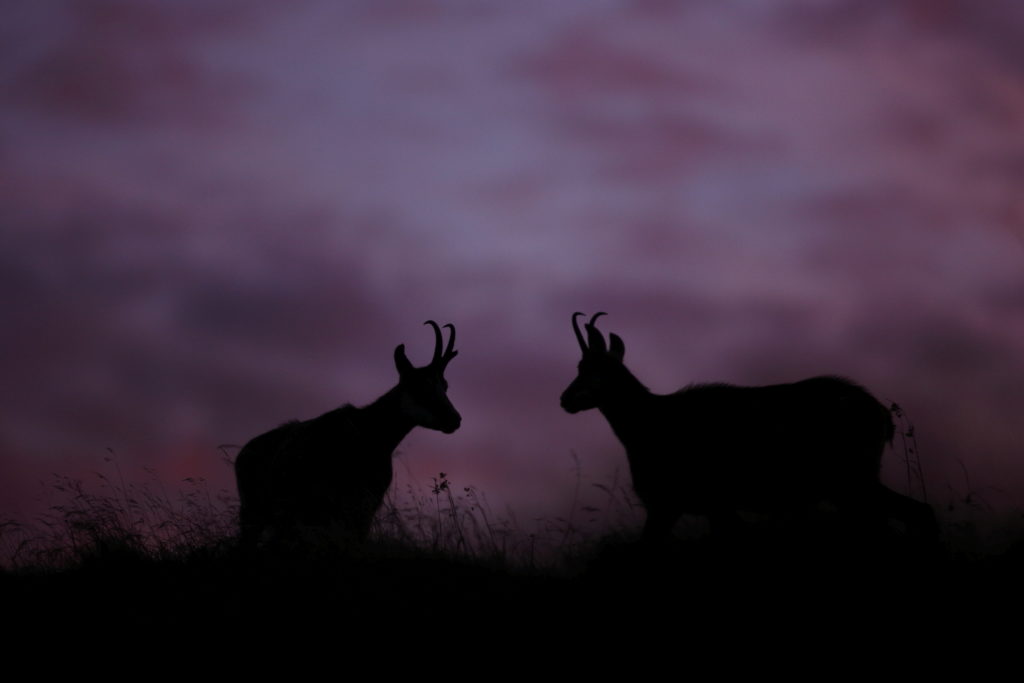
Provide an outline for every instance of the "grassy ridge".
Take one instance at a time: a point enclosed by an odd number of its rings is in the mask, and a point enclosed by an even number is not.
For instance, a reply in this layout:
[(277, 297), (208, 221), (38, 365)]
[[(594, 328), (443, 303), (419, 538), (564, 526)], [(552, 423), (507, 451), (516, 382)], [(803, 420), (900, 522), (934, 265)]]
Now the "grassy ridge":
[(1017, 604), (1024, 564), (1019, 514), (999, 526), (1000, 532), (982, 533), (985, 511), (977, 506), (960, 511), (974, 515), (946, 519), (944, 548), (916, 548), (897, 533), (871, 538), (837, 535), (834, 528), (769, 531), (726, 541), (695, 533), (653, 550), (636, 543), (632, 505), (621, 487), (603, 486), (611, 512), (627, 517), (597, 528), (583, 523), (601, 511), (592, 508), (523, 533), (512, 520), (496, 517), (473, 487), (455, 487), (443, 473), (425, 490), (390, 499), (378, 518), (372, 543), (345, 549), (324, 533), (285, 540), (258, 553), (243, 554), (235, 539), (237, 509), (229, 493), (211, 495), (199, 480), (172, 498), (160, 485), (128, 486), (102, 478), (105, 488), (94, 494), (77, 481), (57, 477), (53, 486), (66, 498), (33, 528), (5, 523), (0, 540), (9, 559), (0, 573), (0, 593), (6, 618), (29, 629), (52, 629), (54, 624), (82, 623), (119, 633), (155, 630), (170, 633), (305, 629), (324, 623), (366, 634), (383, 632), (476, 633), (557, 627), (581, 634), (602, 624), (610, 628), (649, 623), (654, 614), (683, 628), (703, 628), (778, 614), (814, 615), (815, 623), (844, 622), (852, 615), (870, 616), (877, 610), (914, 615), (927, 624), (937, 619), (978, 619), (994, 608)]

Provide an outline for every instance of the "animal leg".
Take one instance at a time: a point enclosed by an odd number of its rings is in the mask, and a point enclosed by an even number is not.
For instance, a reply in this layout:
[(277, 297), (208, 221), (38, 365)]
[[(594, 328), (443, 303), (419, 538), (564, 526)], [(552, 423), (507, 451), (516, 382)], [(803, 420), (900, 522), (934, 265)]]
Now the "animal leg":
[(906, 536), (923, 543), (938, 543), (940, 536), (940, 530), (934, 512), (930, 506), (882, 486), (877, 494), (880, 508), (889, 520), (894, 520), (904, 525)]
[(928, 505), (893, 491), (880, 484), (873, 488), (868, 496), (842, 500), (841, 519), (845, 524), (844, 544), (852, 542), (862, 550), (887, 554), (894, 552), (922, 558), (934, 558), (941, 554), (940, 531), (933, 511)]

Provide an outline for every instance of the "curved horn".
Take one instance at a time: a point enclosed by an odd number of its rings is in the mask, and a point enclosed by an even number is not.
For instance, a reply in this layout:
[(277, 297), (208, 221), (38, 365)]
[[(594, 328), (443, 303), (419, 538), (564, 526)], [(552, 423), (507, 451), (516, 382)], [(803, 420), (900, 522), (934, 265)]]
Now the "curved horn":
[(444, 352), (443, 356), (447, 361), (454, 357), (455, 354), (454, 349), (456, 330), (453, 324), (446, 324), (442, 327), (451, 329), (451, 334), (447, 345)]
[(585, 326), (588, 336), (588, 346), (591, 351), (599, 352), (603, 352), (607, 351), (607, 346), (602, 334), (596, 328), (595, 323), (600, 316), (606, 315), (606, 312), (598, 312), (592, 316), (590, 320)]
[(441, 329), (436, 322), (432, 320), (428, 320), (423, 324), (429, 325), (433, 328), (435, 335), (435, 347), (432, 359), (430, 365), (438, 364), (441, 361), (443, 340)]
[(572, 316), (572, 324), (574, 332), (581, 349), (585, 353), (587, 350), (587, 346), (582, 333), (578, 327), (577, 316), (583, 316), (586, 314), (579, 312), (575, 312)]

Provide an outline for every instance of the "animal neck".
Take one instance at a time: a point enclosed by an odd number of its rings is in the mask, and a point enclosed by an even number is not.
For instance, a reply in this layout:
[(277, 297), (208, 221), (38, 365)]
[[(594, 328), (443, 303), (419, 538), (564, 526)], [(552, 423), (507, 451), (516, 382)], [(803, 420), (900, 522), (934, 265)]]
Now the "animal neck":
[(393, 451), (415, 426), (414, 421), (403, 412), (400, 387), (396, 386), (372, 403), (361, 409), (363, 417), (362, 425), (364, 438), (371, 439), (381, 446)]
[(602, 402), (598, 407), (620, 439), (625, 441), (645, 432), (644, 424), (651, 415), (652, 403), (657, 397), (627, 370), (617, 384), (616, 389), (610, 398)]

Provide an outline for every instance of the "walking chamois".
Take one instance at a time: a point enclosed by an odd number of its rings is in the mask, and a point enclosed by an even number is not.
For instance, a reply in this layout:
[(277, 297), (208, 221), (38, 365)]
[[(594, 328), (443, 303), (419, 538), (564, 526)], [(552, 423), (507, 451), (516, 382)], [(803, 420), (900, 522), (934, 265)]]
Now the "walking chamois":
[(404, 344), (395, 347), (394, 358), (399, 377), (398, 384), (371, 404), (360, 408), (348, 404), (307, 421), (290, 421), (249, 441), (241, 450), (234, 464), (240, 501), (241, 543), (249, 549), (259, 544), (267, 532), (300, 527), (326, 528), (352, 540), (366, 539), (375, 514), (393, 480), (392, 453), (412, 428), (419, 426), (449, 434), (459, 429), (461, 417), (446, 396), (448, 385), (442, 373), (458, 352), (454, 350), (455, 326), (448, 324), (451, 334), (444, 349), (442, 330), (433, 320), (425, 322), (435, 331), (435, 346), (432, 360), (426, 367), (414, 368), (406, 356)]
[(573, 313), (572, 326), (582, 352), (577, 376), (561, 396), (561, 406), (569, 413), (598, 408), (626, 450), (634, 488), (647, 513), (642, 539), (655, 542), (668, 536), (682, 514), (706, 515), (714, 529), (737, 524), (741, 512), (772, 515), (807, 514), (822, 506), (857, 524), (888, 530), (892, 521), (904, 526), (907, 536), (929, 543), (938, 538), (937, 524), (931, 507), (890, 490), (879, 481), (882, 452), (895, 435), (890, 412), (865, 389), (846, 379), (824, 375), (790, 384), (752, 387), (717, 384), (691, 385), (671, 394), (657, 395), (648, 390), (623, 363), (625, 350), (622, 338), (610, 333), (608, 344), (594, 324), (603, 313), (596, 313), (586, 325), (586, 341), (576, 321), (583, 313)]

